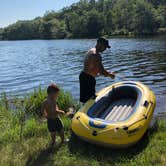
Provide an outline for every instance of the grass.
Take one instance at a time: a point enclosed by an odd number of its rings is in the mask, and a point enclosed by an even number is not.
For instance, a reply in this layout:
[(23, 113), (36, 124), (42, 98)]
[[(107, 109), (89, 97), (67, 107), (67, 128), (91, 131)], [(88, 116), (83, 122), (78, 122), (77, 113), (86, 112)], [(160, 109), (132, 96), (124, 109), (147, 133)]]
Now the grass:
[[(109, 166), (113, 165), (118, 166), (129, 165), (133, 166), (156, 165), (164, 166), (166, 162), (166, 120), (160, 120), (157, 129), (152, 129), (147, 132), (141, 141), (140, 141), (134, 146), (123, 150), (119, 150), (104, 148), (93, 145), (87, 143), (82, 141), (75, 136), (71, 135), (71, 131), (70, 126), (71, 120), (65, 117), (62, 117), (63, 122), (65, 127), (65, 133), (66, 137), (70, 138), (70, 142), (61, 146), (61, 147), (57, 144), (54, 148), (49, 147), (49, 140), (50, 140), (45, 121), (41, 121), (38, 115), (41, 101), (45, 98), (45, 92), (40, 89), (39, 90), (30, 95), (24, 99), (24, 102), (15, 99), (16, 110), (11, 110), (6, 96), (3, 96), (0, 101), (0, 166), (6, 166), (10, 165), (23, 166), (25, 165), (30, 166), (44, 165), (69, 166)], [(68, 93), (62, 92), (61, 96), (59, 99), (60, 107), (66, 109), (70, 106), (75, 106), (75, 102), (69, 97), (71, 95)], [(30, 102), (33, 106), (30, 110)], [(61, 141), (58, 137), (58, 143)]]

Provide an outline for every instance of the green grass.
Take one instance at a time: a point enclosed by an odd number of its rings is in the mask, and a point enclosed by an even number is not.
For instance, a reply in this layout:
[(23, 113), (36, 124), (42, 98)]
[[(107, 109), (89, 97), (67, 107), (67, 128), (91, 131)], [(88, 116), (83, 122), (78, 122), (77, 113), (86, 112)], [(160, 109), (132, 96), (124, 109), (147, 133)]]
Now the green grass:
[[(70, 142), (61, 146), (61, 147), (57, 144), (54, 148), (49, 147), (49, 143), (50, 139), (49, 134), (47, 130), (46, 122), (40, 120), (36, 113), (38, 113), (38, 107), (45, 96), (43, 95), (43, 91), (38, 91), (30, 95), (26, 98), (26, 102), (22, 103), (21, 101), (15, 100), (17, 104), (17, 110), (10, 110), (7, 102), (7, 98), (5, 95), (0, 101), (0, 166), (4, 166), (13, 165), (19, 166), (30, 165), (35, 166), (39, 165), (72, 166), (108, 166), (112, 165), (119, 166), (123, 165), (138, 166), (136, 165), (143, 166), (159, 165), (164, 166), (166, 162), (166, 120), (160, 120), (157, 129), (152, 129), (147, 132), (141, 141), (138, 142), (135, 146), (125, 149), (117, 150), (108, 148), (104, 148), (93, 145), (87, 143), (82, 141), (76, 137), (71, 135), (71, 131), (70, 126), (71, 120), (65, 117), (62, 117), (63, 122), (65, 127), (65, 136), (70, 138)], [(59, 102), (63, 108), (67, 109), (71, 105), (75, 105), (75, 102), (68, 97), (70, 94), (63, 92), (61, 98), (59, 98)], [(35, 107), (30, 111), (23, 112), (24, 108), (29, 104), (28, 101), (30, 101)], [(35, 93), (35, 102), (33, 99)], [(58, 138), (58, 143), (60, 142), (59, 136)], [(64, 101), (63, 95), (66, 96)], [(66, 100), (70, 99), (70, 101)]]

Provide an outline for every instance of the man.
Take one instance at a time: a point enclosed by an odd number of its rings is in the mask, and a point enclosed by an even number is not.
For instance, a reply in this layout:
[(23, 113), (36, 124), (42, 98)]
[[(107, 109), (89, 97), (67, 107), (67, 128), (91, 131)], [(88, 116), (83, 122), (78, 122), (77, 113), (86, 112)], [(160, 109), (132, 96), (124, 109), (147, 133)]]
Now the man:
[(80, 83), (80, 102), (85, 103), (91, 98), (95, 98), (96, 97), (95, 92), (96, 92), (95, 89), (96, 82), (95, 78), (98, 74), (103, 75), (106, 77), (111, 77), (113, 80), (116, 74), (109, 72), (103, 68), (101, 53), (107, 49), (107, 48), (111, 48), (109, 45), (109, 41), (106, 39), (102, 37), (97, 40), (97, 42), (96, 47), (89, 50), (86, 57), (85, 56), (84, 64), (84, 68), (79, 77)]

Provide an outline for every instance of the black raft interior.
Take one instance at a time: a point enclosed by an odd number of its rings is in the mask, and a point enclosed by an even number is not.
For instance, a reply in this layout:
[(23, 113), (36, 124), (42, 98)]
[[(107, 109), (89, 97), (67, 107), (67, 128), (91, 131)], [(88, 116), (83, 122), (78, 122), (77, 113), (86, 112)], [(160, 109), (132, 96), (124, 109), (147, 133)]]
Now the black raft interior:
[(96, 118), (105, 120), (110, 122), (114, 122), (123, 121), (125, 120), (132, 115), (132, 113), (136, 110), (137, 104), (140, 101), (141, 97), (141, 91), (135, 86), (128, 86), (124, 85), (126, 86), (122, 86), (115, 88), (108, 93), (103, 97), (97, 101), (96, 102), (93, 106), (89, 109), (87, 114), (92, 118)]

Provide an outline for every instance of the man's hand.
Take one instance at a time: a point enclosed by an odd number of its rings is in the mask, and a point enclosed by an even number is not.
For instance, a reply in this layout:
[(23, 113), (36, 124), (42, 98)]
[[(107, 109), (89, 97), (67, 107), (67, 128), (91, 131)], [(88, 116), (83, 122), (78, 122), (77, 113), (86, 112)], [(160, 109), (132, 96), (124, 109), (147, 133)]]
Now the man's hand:
[(110, 76), (113, 80), (115, 78), (115, 74), (116, 73), (113, 72), (109, 73), (109, 78)]

